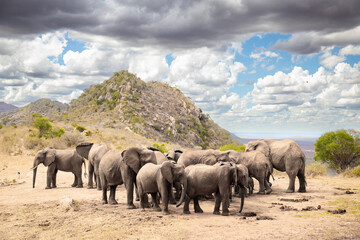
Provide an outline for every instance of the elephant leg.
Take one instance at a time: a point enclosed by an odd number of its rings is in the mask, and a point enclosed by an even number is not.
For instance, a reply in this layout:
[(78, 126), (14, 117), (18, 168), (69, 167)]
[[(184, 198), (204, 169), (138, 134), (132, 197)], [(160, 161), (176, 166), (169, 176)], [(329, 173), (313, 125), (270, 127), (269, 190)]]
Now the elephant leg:
[(109, 204), (116, 205), (114, 204), (118, 204), (119, 203), (115, 200), (115, 196), (117, 185), (113, 185), (115, 186), (110, 186), (110, 191), (109, 200)]
[(136, 187), (135, 189), (136, 199), (134, 200), (139, 201), (140, 199), (140, 197), (138, 192), (138, 188)]
[(306, 187), (305, 172), (304, 174), (305, 170), (304, 169), (300, 169), (297, 176), (299, 180), (299, 184), (300, 186), (298, 192), (306, 192)]
[(151, 193), (152, 200), (153, 204), (153, 209), (156, 211), (161, 211), (161, 208), (159, 207), (158, 200), (158, 194), (156, 193)]
[(168, 215), (169, 213), (168, 207), (169, 197), (169, 189), (171, 186), (171, 185), (169, 186), (165, 186), (161, 187), (164, 188), (159, 191), (161, 191), (162, 207), (163, 205), (162, 212), (164, 215)]
[(82, 188), (83, 186), (82, 177), (81, 164), (80, 166), (80, 170), (75, 173), (75, 175), (77, 178), (76, 184), (76, 188)]
[(227, 189), (226, 188), (224, 189), (221, 188), (219, 189), (220, 199), (222, 203), (222, 216), (229, 216), (229, 209), (228, 209), (230, 205), (229, 198), (229, 193)]
[(102, 190), (100, 179), (99, 175), (95, 174), (96, 178), (96, 182), (97, 190), (100, 191)]
[(102, 204), (108, 204), (107, 197), (107, 187), (105, 184), (104, 187), (102, 190)]
[(221, 198), (220, 193), (219, 191), (215, 193), (215, 204), (213, 214), (218, 215), (220, 215), (220, 210)]
[(257, 177), (259, 178), (255, 178), (258, 180), (259, 184), (259, 190), (258, 194), (265, 194), (265, 178), (263, 177)]
[(198, 195), (196, 198), (195, 196), (193, 200), (194, 202), (194, 209), (195, 213), (203, 213), (203, 211), (200, 206), (199, 203)]
[(265, 179), (265, 184), (264, 182), (265, 186), (265, 190), (266, 188), (265, 192), (266, 194), (270, 194), (272, 191), (271, 187), (269, 182)]
[(191, 198), (187, 195), (186, 194), (185, 199), (183, 210), (183, 214), (190, 214), (189, 207), (190, 202)]
[(128, 166), (125, 172), (126, 172), (126, 176), (124, 177), (126, 185), (127, 195), (127, 209), (134, 209), (136, 208), (134, 204), (133, 203), (134, 184), (135, 180), (135, 174)]
[(55, 169), (54, 173), (52, 177), (52, 188), (56, 188), (57, 187), (56, 182), (56, 177), (58, 170), (59, 169)]
[(89, 173), (88, 178), (89, 176), (88, 183), (88, 187), (89, 189), (93, 188), (93, 183), (94, 169), (93, 165), (92, 165), (89, 160), (88, 169), (88, 175)]
[(288, 171), (287, 169), (286, 173), (287, 172), (289, 179), (289, 185), (287, 191), (286, 189), (286, 193), (293, 193), (295, 190), (295, 183), (296, 173), (292, 172), (294, 171)]
[(75, 187), (77, 186), (78, 178), (76, 174), (74, 174), (74, 181), (72, 185), (70, 186)]
[(50, 164), (48, 167), (47, 172), (47, 185), (45, 189), (51, 189), (51, 183), (53, 179), (56, 169), (55, 163), (52, 163), (54, 164)]

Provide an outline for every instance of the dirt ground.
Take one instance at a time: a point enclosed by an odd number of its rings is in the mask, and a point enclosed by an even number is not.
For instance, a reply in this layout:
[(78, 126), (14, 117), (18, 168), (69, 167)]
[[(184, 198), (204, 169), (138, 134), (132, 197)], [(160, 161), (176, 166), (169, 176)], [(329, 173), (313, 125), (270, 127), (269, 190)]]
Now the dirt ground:
[[(245, 199), (243, 214), (239, 213), (240, 198), (234, 198), (230, 208), (231, 215), (226, 217), (212, 214), (214, 204), (213, 200), (201, 201), (200, 204), (204, 211), (204, 214), (195, 214), (191, 203), (191, 215), (182, 214), (182, 206), (177, 208), (173, 205), (168, 206), (171, 214), (165, 216), (150, 209), (142, 212), (138, 209), (126, 210), (126, 199), (124, 186), (119, 186), (116, 195), (119, 205), (101, 205), (101, 192), (94, 189), (87, 189), (87, 179), (83, 178), (85, 188), (79, 189), (70, 187), (74, 176), (70, 173), (58, 172), (56, 189), (45, 190), (46, 167), (39, 166), (37, 177), (36, 187), (32, 189), (32, 173), (31, 168), (33, 160), (33, 154), (25, 153), (21, 156), (11, 157), (0, 153), (0, 239), (229, 239), (360, 239), (360, 178), (329, 177), (307, 178), (307, 193), (301, 193), (285, 194), (288, 182), (286, 175), (277, 175), (273, 185), (273, 192), (269, 195), (259, 195), (255, 194)], [(69, 207), (60, 203), (67, 198), (73, 199), (74, 203)], [(327, 211), (345, 209), (347, 213), (339, 214), (334, 214)], [(255, 184), (255, 191), (259, 188)]]

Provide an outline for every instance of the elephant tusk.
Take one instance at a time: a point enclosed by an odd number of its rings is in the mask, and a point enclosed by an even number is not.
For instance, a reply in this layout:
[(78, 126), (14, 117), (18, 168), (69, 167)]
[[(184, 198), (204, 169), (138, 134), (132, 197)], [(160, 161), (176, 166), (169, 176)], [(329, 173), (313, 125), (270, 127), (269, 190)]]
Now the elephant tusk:
[(35, 166), (35, 167), (30, 168), (30, 170), (33, 170), (39, 166)]

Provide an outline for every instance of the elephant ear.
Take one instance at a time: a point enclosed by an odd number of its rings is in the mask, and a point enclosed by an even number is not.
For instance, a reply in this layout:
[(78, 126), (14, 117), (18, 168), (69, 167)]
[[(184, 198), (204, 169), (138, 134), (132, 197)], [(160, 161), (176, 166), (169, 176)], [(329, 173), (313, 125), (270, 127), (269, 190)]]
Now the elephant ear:
[(137, 174), (140, 169), (140, 160), (139, 149), (134, 147), (130, 148), (129, 148), (122, 152), (122, 156), (125, 163)]
[(76, 146), (76, 152), (81, 156), (87, 159), (90, 157), (88, 157), (91, 147), (92, 149), (92, 147), (94, 143), (87, 142), (83, 142)]
[(173, 162), (167, 161), (163, 163), (161, 167), (161, 172), (163, 176), (168, 182), (172, 184), (173, 182), (173, 176), (172, 169), (174, 166)]
[(269, 157), (270, 155), (270, 148), (266, 142), (264, 141), (258, 141), (257, 145), (254, 148), (254, 150), (262, 152), (266, 157)]
[(45, 154), (45, 158), (44, 163), (45, 166), (49, 166), (51, 164), (55, 161), (56, 151), (55, 149), (48, 148), (44, 150)]

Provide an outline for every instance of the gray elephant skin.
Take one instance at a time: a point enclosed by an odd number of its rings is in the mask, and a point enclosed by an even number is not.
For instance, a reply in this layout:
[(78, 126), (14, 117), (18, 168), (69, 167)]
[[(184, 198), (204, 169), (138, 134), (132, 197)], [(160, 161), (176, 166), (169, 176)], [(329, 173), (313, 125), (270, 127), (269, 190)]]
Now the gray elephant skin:
[(150, 192), (155, 210), (161, 210), (158, 204), (157, 197), (157, 193), (160, 193), (162, 204), (162, 210), (163, 214), (169, 214), (168, 207), (169, 199), (171, 195), (172, 187), (173, 184), (178, 183), (181, 185), (182, 190), (182, 195), (180, 201), (181, 203), (184, 199), (187, 187), (187, 183), (186, 178), (184, 167), (179, 165), (174, 162), (166, 161), (159, 165), (151, 163), (145, 164), (139, 171), (136, 178), (137, 187), (140, 198), (140, 206), (143, 212), (145, 209), (145, 204), (147, 203), (147, 199), (145, 199), (145, 195)]
[(138, 172), (145, 164), (150, 163), (157, 164), (157, 160), (154, 151), (145, 148), (133, 147), (129, 147), (122, 152), (121, 155), (125, 164), (123, 174), (123, 178), (127, 192), (127, 209), (136, 209), (135, 205), (133, 204), (133, 200), (134, 184), (136, 184), (136, 177)]
[[(124, 172), (126, 167), (121, 155), (122, 152), (118, 150), (111, 150), (107, 152), (102, 158), (99, 165), (99, 175), (101, 183), (102, 189), (102, 203), (105, 204), (109, 203), (110, 204), (117, 204), (115, 197), (116, 189), (118, 185), (122, 185), (124, 182), (123, 178)], [(107, 199), (107, 192), (108, 186), (110, 189), (109, 202)]]
[(238, 152), (233, 150), (229, 150), (228, 152), (231, 160), (237, 164), (242, 164), (246, 166), (249, 172), (249, 176), (254, 178), (258, 180), (259, 184), (259, 194), (271, 194), (272, 190), (269, 183), (269, 177), (273, 171), (273, 167), (268, 157), (266, 157), (263, 153), (259, 152)]
[(216, 150), (211, 149), (205, 150), (189, 149), (182, 153), (177, 163), (186, 167), (190, 165), (200, 164), (213, 165), (218, 162), (228, 162), (230, 161), (229, 154), (228, 152), (223, 152)]
[(103, 144), (96, 144), (87, 142), (83, 142), (76, 146), (76, 150), (78, 154), (85, 158), (89, 160), (89, 164), (88, 169), (89, 175), (88, 184), (88, 188), (93, 188), (93, 176), (94, 176), (96, 184), (97, 189), (101, 191), (101, 185), (99, 175), (99, 165), (102, 158), (110, 149), (107, 145)]
[(182, 150), (169, 150), (165, 155), (168, 159), (176, 162), (177, 163), (179, 159), (183, 152)]
[(47, 182), (46, 189), (56, 188), (56, 175), (58, 170), (68, 172), (72, 172), (74, 175), (74, 181), (71, 187), (75, 187), (79, 188), (83, 187), (82, 176), (82, 164), (86, 162), (84, 160), (74, 149), (66, 150), (59, 150), (51, 148), (46, 148), (41, 150), (36, 153), (33, 165), (33, 188), (35, 188), (35, 184), (36, 178), (37, 168), (40, 163), (48, 167), (47, 172)]
[(251, 141), (247, 144), (246, 151), (258, 151), (263, 153), (268, 156), (274, 168), (280, 171), (286, 172), (289, 178), (289, 185), (286, 191), (287, 193), (291, 193), (295, 191), (295, 180), (297, 176), (300, 184), (298, 191), (301, 192), (306, 192), (305, 164), (305, 155), (299, 146), (292, 140), (282, 140), (278, 141), (274, 140), (262, 139), (261, 140)]
[(198, 197), (201, 195), (209, 195), (215, 192), (215, 204), (213, 214), (220, 215), (220, 204), (222, 204), (222, 215), (227, 216), (229, 215), (229, 201), (231, 185), (234, 184), (239, 184), (242, 190), (240, 212), (242, 211), (244, 200), (244, 196), (246, 191), (245, 187), (248, 183), (247, 182), (248, 177), (247, 172), (241, 172), (243, 168), (239, 168), (229, 163), (218, 163), (214, 165), (197, 164), (186, 167), (185, 170), (187, 181), (187, 188), (185, 201), (183, 211), (184, 214), (190, 214), (189, 207), (190, 200), (193, 199), (194, 203), (194, 209), (195, 213), (202, 213), (203, 211), (200, 207)]

